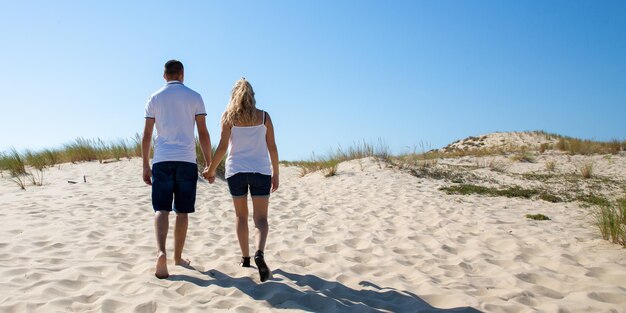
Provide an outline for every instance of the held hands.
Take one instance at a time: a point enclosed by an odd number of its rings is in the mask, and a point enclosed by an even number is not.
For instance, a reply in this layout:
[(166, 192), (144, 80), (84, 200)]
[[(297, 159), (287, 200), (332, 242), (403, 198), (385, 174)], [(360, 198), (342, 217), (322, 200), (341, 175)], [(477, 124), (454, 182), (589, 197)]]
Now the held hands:
[(150, 168), (149, 166), (143, 168), (143, 181), (148, 185), (152, 185), (151, 176), (152, 178), (152, 173)]
[(202, 176), (206, 179), (207, 179), (210, 184), (214, 183), (216, 175), (216, 171), (215, 170), (211, 171), (209, 167), (205, 167), (202, 173)]

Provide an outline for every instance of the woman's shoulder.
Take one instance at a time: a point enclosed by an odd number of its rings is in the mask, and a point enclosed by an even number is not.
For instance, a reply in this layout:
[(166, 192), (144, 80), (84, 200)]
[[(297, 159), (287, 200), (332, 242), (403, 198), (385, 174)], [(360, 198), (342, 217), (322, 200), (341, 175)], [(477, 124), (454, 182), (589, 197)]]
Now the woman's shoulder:
[(261, 115), (263, 117), (269, 117), (269, 112), (265, 110), (261, 109), (257, 109), (257, 114)]
[(260, 111), (262, 122), (264, 124), (268, 124), (266, 123), (271, 122), (270, 115), (266, 110), (256, 109), (259, 111)]

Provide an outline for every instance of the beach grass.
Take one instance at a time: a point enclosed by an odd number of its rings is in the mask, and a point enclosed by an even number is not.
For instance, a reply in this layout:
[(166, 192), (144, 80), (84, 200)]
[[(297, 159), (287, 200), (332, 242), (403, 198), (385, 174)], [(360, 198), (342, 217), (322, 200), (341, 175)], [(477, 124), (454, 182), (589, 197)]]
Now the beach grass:
[(609, 206), (611, 205), (611, 201), (607, 198), (603, 196), (599, 196), (594, 194), (583, 194), (576, 197), (576, 200), (581, 202), (587, 206)]
[(62, 152), (58, 150), (52, 149), (45, 149), (41, 152), (45, 157), (47, 166), (51, 167), (56, 165), (60, 163), (63, 158)]
[(137, 151), (133, 147), (131, 143), (124, 139), (121, 139), (112, 143), (104, 149), (110, 151), (110, 156), (114, 159), (118, 161), (124, 158), (127, 159), (131, 159), (134, 155), (134, 151)]
[(526, 163), (535, 163), (536, 161), (534, 156), (528, 152), (523, 152), (525, 153), (519, 153), (512, 156), (511, 159), (514, 161)]
[(1, 163), (4, 170), (8, 171), (12, 181), (14, 182), (23, 190), (25, 189), (25, 185), (24, 176), (27, 174), (26, 169), (24, 157), (15, 149), (11, 149), (8, 154), (2, 156), (2, 161)]
[(45, 152), (36, 153), (29, 150), (24, 151), (24, 157), (27, 164), (35, 170), (35, 173), (31, 169), (28, 173), (30, 177), (32, 184), (36, 186), (43, 186), (44, 170), (48, 165), (48, 161)]
[(72, 142), (64, 145), (63, 148), (65, 160), (73, 163), (97, 160), (98, 157), (95, 145), (93, 144), (93, 140), (90, 140), (79, 137)]
[(460, 184), (439, 188), (448, 194), (469, 195), (475, 194), (476, 195), (481, 195), (493, 197), (498, 197), (519, 198), (532, 199), (537, 198), (549, 202), (556, 203), (565, 201), (563, 198), (545, 191), (538, 189), (529, 189), (516, 186), (501, 188), (489, 187), (470, 184)]
[(141, 143), (140, 135), (136, 134), (131, 140), (121, 139), (111, 142), (106, 142), (100, 138), (96, 139), (87, 139), (80, 137), (76, 139), (72, 142), (64, 145), (60, 152), (60, 162), (69, 162), (74, 163), (81, 162), (98, 161), (104, 163), (114, 161), (118, 161), (122, 159), (129, 159), (133, 157), (141, 157)]
[(510, 165), (510, 164), (504, 161), (493, 158), (487, 159), (481, 158), (477, 158), (475, 161), (475, 167), (478, 168), (488, 168), (496, 172), (503, 173), (507, 171)]
[(327, 177), (335, 176), (336, 175), (338, 170), (338, 166), (341, 161), (337, 159), (330, 158), (327, 160), (322, 161), (322, 171), (324, 176)]
[(539, 213), (540, 214), (526, 214), (526, 218), (536, 220), (549, 220), (551, 219), (547, 216)]
[(599, 229), (603, 239), (611, 241), (613, 243), (626, 247), (626, 198), (621, 198), (614, 202), (607, 203), (597, 206), (594, 215), (595, 224)]
[[(59, 164), (97, 161), (101, 163), (108, 163), (142, 156), (142, 150), (141, 146), (142, 136), (137, 133), (130, 139), (120, 139), (108, 142), (101, 139), (88, 139), (79, 137), (69, 143), (63, 145), (59, 148), (53, 149), (47, 148), (39, 151), (27, 150), (20, 152), (13, 148), (8, 153), (0, 153), (0, 171), (6, 171), (19, 186), (24, 189), (26, 181), (30, 180), (35, 185), (41, 186), (43, 184), (44, 170)], [(199, 173), (206, 167), (197, 138), (196, 140), (196, 151)], [(224, 161), (217, 169), (217, 175), (224, 178), (225, 168)], [(213, 154), (216, 149), (212, 146)], [(150, 153), (153, 154), (153, 148)]]
[(470, 184), (460, 184), (446, 187), (441, 187), (440, 190), (444, 191), (448, 194), (452, 194), (467, 195), (474, 194), (490, 196), (494, 197), (497, 196), (502, 196), (512, 198), (524, 198), (529, 199), (542, 193), (541, 191), (533, 189), (526, 189), (518, 186), (514, 186), (502, 189), (482, 186)]
[(322, 156), (316, 156), (314, 153), (309, 160), (299, 161), (281, 161), (281, 163), (290, 166), (296, 166), (300, 168), (300, 175), (301, 177), (314, 172), (321, 171), (325, 177), (331, 177), (337, 175), (338, 169), (338, 165), (342, 162), (370, 157), (374, 158), (382, 168), (382, 163), (388, 162), (392, 156), (388, 145), (383, 140), (379, 139), (377, 143), (369, 143), (365, 141), (355, 142), (352, 146), (345, 148), (339, 147)]
[(11, 176), (15, 176), (22, 175), (26, 174), (26, 170), (24, 158), (22, 156), (16, 149), (11, 149), (7, 155), (5, 161), (2, 163), (5, 163), (6, 170), (8, 170)]
[(594, 167), (592, 162), (588, 162), (584, 164), (583, 164), (579, 167), (579, 171), (582, 177), (586, 179), (588, 179), (592, 177), (593, 175), (593, 167)]
[(581, 139), (563, 136), (560, 136), (556, 145), (557, 149), (568, 153), (574, 155), (606, 154), (615, 154), (626, 149), (626, 145), (618, 140), (613, 140), (605, 142)]
[(440, 158), (438, 154), (431, 152), (435, 151), (431, 149), (430, 145), (424, 142), (420, 142), (418, 146), (414, 146), (412, 152), (403, 154), (396, 156), (392, 156), (387, 158), (388, 161), (397, 167), (401, 169), (426, 169), (435, 167), (438, 163)]
[(142, 155), (142, 135), (139, 133), (135, 133), (131, 138), (129, 141), (131, 145), (132, 149), (132, 155), (135, 157), (141, 157)]
[(29, 150), (26, 150), (23, 154), (27, 164), (35, 169), (39, 171), (41, 171), (48, 166), (50, 162), (49, 163), (48, 158), (45, 152), (38, 152), (40, 153), (33, 152)]
[(545, 192), (541, 192), (539, 195), (539, 199), (549, 202), (555, 203), (564, 202), (565, 200), (561, 197)]

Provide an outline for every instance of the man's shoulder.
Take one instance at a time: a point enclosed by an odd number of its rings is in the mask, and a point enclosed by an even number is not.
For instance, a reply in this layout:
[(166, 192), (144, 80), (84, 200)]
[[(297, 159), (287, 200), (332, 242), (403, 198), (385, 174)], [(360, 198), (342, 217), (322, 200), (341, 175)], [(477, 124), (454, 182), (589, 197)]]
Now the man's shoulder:
[(201, 95), (199, 93), (185, 85), (183, 85), (185, 91), (189, 93), (191, 95), (195, 97), (200, 97), (201, 99)]
[(163, 86), (156, 91), (151, 94), (149, 98), (152, 99), (156, 97), (160, 94), (164, 92), (167, 86)]
[(191, 98), (195, 98), (201, 100), (202, 98), (200, 94), (192, 89), (186, 86), (181, 84), (177, 84), (175, 88), (171, 88), (172, 86), (167, 85), (162, 87), (156, 91), (152, 95), (151, 93), (150, 99), (153, 100), (157, 98), (161, 95), (164, 94), (180, 96), (184, 97), (188, 99)]

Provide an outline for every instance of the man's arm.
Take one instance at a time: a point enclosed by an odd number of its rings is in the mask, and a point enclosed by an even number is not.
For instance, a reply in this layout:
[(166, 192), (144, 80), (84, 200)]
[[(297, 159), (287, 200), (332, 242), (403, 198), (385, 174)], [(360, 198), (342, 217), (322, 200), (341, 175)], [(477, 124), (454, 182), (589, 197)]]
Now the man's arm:
[(210, 136), (208, 130), (206, 126), (206, 120), (204, 115), (197, 115), (195, 118), (196, 122), (199, 139), (199, 143), (201, 148), (204, 160), (205, 170), (211, 162), (211, 145)]
[(213, 157), (213, 161), (210, 165), (208, 169), (203, 172), (203, 176), (211, 183), (215, 180), (216, 170), (218, 166), (221, 162), (225, 154), (226, 154), (231, 133), (231, 126), (226, 124), (222, 121), (222, 129), (221, 134), (220, 141)]
[(153, 118), (145, 118), (145, 124), (142, 141), (142, 148), (143, 170), (143, 179), (146, 184), (152, 185), (151, 178), (152, 175), (149, 161), (150, 159), (150, 150), (152, 142), (152, 136), (155, 119)]

